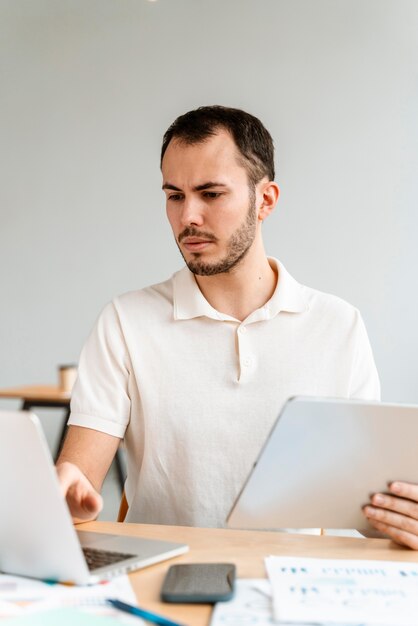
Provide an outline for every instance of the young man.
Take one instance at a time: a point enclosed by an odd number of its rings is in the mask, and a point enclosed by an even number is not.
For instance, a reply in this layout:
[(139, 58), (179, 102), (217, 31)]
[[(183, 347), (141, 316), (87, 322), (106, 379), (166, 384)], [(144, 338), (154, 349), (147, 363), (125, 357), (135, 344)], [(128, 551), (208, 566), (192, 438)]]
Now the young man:
[[(79, 377), (73, 393), (69, 432), (56, 469), (75, 520), (94, 519), (101, 507), (100, 487), (122, 437), (126, 443), (128, 474), (125, 490), (129, 507), (127, 521), (221, 527), (283, 403), (293, 394), (379, 399), (379, 382), (365, 328), (358, 311), (344, 301), (298, 284), (278, 261), (266, 256), (262, 239), (262, 224), (276, 205), (280, 191), (274, 180), (273, 142), (260, 120), (242, 111), (220, 107), (203, 107), (178, 118), (164, 135), (161, 162), (167, 214), (177, 244), (187, 266), (166, 282), (118, 297), (104, 309), (83, 351), (79, 367)], [(418, 531), (401, 537), (399, 529), (409, 518), (409, 500), (383, 496), (390, 507), (367, 508), (367, 514), (373, 523), (373, 511), (386, 516), (394, 528), (383, 528), (394, 538), (412, 546)], [(401, 485), (404, 490), (418, 487)], [(411, 493), (399, 491), (410, 499)]]

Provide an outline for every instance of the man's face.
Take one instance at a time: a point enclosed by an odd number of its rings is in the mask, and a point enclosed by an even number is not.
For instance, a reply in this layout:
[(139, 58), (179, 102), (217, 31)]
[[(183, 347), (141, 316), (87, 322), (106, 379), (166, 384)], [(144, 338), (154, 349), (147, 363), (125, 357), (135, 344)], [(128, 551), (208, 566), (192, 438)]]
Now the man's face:
[(200, 143), (189, 145), (173, 139), (169, 144), (162, 162), (163, 188), (166, 194), (166, 211), (179, 249), (189, 269), (195, 274), (207, 276), (230, 271), (245, 255), (253, 243), (256, 232), (256, 219), (255, 190), (249, 187), (247, 170), (238, 162), (238, 151), (232, 138), (228, 132), (220, 130), (217, 134)]

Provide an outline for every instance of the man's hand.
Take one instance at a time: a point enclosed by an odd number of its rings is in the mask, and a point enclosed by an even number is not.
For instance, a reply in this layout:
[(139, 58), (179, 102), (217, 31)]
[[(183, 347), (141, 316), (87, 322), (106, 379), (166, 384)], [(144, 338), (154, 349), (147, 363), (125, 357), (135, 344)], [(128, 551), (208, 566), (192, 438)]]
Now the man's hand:
[(415, 550), (418, 550), (418, 484), (396, 481), (388, 484), (389, 493), (379, 493), (373, 494), (370, 499), (370, 504), (363, 507), (363, 511), (370, 524), (379, 531), (387, 535), (396, 542), (400, 544), (405, 545)]
[(75, 464), (65, 461), (58, 464), (56, 468), (62, 492), (67, 501), (74, 522), (77, 523), (88, 521), (95, 519), (103, 507), (103, 500), (100, 494), (94, 488), (90, 482), (80, 469)]

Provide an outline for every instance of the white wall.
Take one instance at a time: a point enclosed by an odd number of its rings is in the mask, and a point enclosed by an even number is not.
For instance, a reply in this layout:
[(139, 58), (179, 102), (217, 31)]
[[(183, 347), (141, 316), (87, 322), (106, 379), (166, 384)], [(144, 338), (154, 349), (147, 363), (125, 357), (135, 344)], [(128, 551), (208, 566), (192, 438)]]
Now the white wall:
[(174, 117), (198, 105), (216, 103), (244, 108), (260, 117), (275, 138), (281, 198), (277, 211), (264, 225), (268, 252), (281, 258), (297, 279), (319, 289), (336, 293), (361, 308), (371, 338), (386, 400), (418, 402), (417, 260), (418, 84), (418, 2), (412, 0), (160, 0), (0, 0), (0, 213), (0, 387), (54, 380), (56, 364), (76, 360), (83, 342), (99, 310), (113, 295), (166, 278), (182, 264), (165, 219), (158, 161), (162, 134)]

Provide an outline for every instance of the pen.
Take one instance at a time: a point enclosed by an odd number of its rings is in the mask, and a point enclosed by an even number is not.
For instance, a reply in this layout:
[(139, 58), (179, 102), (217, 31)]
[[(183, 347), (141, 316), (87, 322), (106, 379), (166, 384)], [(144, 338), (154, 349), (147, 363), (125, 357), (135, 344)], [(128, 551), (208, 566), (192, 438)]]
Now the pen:
[(134, 606), (123, 602), (116, 599), (107, 599), (107, 602), (116, 608), (120, 610), (144, 619), (161, 626), (183, 626), (178, 623), (164, 617), (156, 614)]

